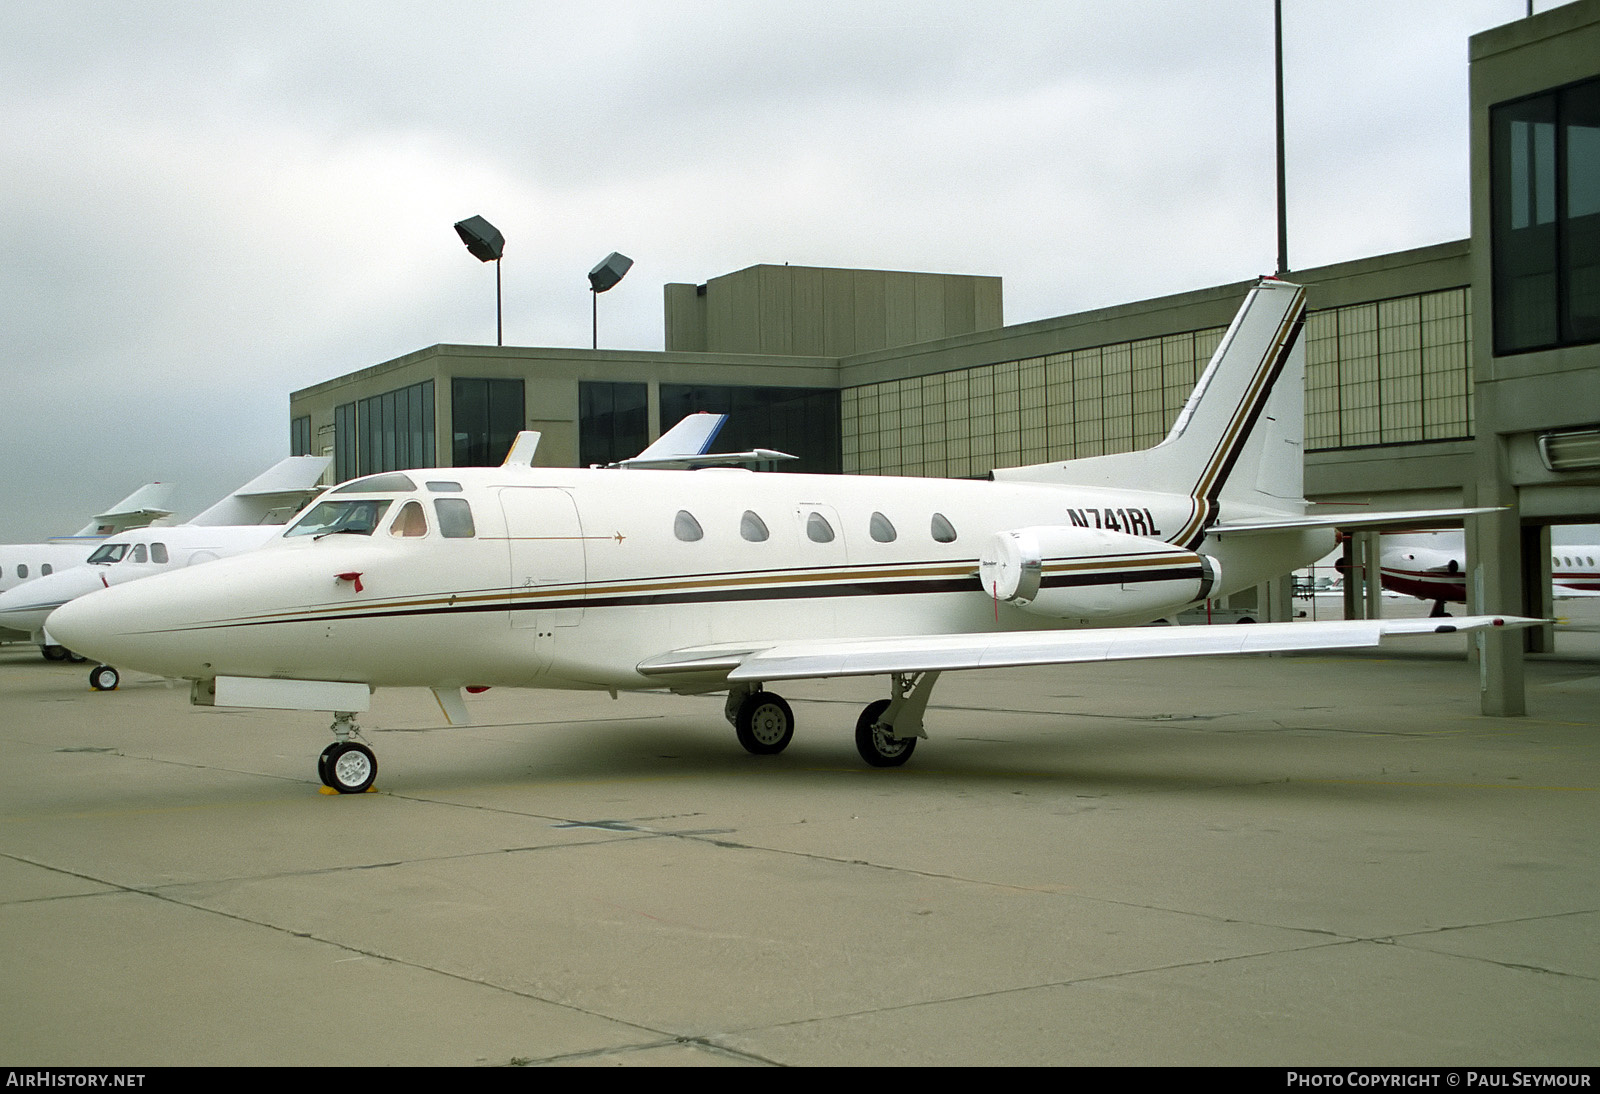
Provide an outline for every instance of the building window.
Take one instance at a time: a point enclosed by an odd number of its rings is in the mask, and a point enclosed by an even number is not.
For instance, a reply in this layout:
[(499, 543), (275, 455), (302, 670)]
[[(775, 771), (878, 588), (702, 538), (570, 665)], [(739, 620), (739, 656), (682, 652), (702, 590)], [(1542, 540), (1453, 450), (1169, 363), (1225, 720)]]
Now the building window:
[(360, 400), (354, 405), (357, 442), (357, 466), (349, 471), (350, 476), (410, 468), (433, 466), (437, 462), (435, 444), (433, 381), (429, 380)]
[[(342, 483), (358, 476), (385, 471), (436, 465), (433, 381), (428, 381), (334, 407), (334, 475)], [(310, 454), (309, 421), (307, 417), (305, 445), (307, 451), (294, 454)]]
[(1490, 167), (1494, 313), (1494, 352), (1499, 355), (1600, 341), (1600, 80), (1592, 80), (1490, 108)]
[(291, 419), (291, 445), (290, 456), (311, 455), (311, 428), (309, 415)]
[(502, 463), (526, 421), (524, 381), (519, 379), (452, 378), (452, 404), (453, 466), (497, 466)]
[(586, 382), (579, 383), (579, 464), (584, 467), (606, 465), (637, 455), (648, 445), (647, 383)]
[(335, 479), (342, 483), (359, 475), (357, 455), (358, 445), (356, 425), (356, 404), (352, 402), (337, 406), (334, 413), (335, 425)]

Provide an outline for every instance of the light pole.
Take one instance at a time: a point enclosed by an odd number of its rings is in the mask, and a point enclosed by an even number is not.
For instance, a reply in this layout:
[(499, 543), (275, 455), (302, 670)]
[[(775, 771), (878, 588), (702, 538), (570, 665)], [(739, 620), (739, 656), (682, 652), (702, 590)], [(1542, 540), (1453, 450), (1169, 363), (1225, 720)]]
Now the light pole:
[(503, 345), (500, 264), (504, 249), (504, 238), (500, 231), (481, 216), (474, 216), (454, 224), (455, 230), (471, 254), (483, 262), (496, 262), (497, 345)]
[(588, 278), (591, 284), (593, 321), (593, 339), (592, 348), (598, 349), (598, 295), (614, 287), (625, 275), (633, 264), (633, 260), (617, 252), (613, 252), (588, 272)]

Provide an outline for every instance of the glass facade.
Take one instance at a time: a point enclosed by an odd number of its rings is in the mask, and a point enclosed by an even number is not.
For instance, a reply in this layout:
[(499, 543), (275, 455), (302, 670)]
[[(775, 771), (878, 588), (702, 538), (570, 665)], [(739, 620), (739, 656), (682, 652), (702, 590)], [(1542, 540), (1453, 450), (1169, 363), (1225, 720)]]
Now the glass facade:
[(842, 392), (843, 465), (846, 473), (981, 477), (995, 466), (1014, 466), (1138, 449), (1161, 441), (1226, 329), (1218, 328), (1095, 347), (848, 389)]
[[(579, 467), (605, 465), (637, 455), (650, 443), (648, 425), (648, 386), (644, 383), (612, 382), (579, 382)], [(663, 419), (663, 430), (676, 423)]]
[(1500, 355), (1600, 341), (1600, 80), (1591, 80), (1490, 108), (1490, 172), (1495, 354)]
[[(437, 462), (435, 439), (434, 384), (429, 380), (417, 384), (335, 407), (334, 475), (337, 481), (343, 482), (361, 475), (409, 468), (434, 466)], [(309, 418), (306, 422), (306, 442), (309, 448)]]
[[(848, 473), (960, 477), (985, 475), (992, 469), (1141, 449), (1163, 440), (1226, 329), (1214, 328), (1088, 348), (847, 389), (841, 393), (843, 469)], [(1462, 287), (1312, 312), (1306, 326), (1306, 439), (1310, 450), (1471, 437), (1470, 290)]]
[(503, 462), (518, 433), (524, 428), (526, 420), (524, 382), (521, 378), (501, 379), (452, 378), (452, 466), (496, 466)]
[(427, 381), (361, 400), (356, 403), (356, 419), (358, 442), (358, 466), (355, 473), (360, 475), (417, 467), (430, 467), (436, 464), (433, 381)]
[(730, 415), (712, 447), (715, 451), (734, 452), (760, 448), (776, 449), (799, 457), (794, 461), (783, 461), (781, 471), (803, 473), (838, 473), (840, 469), (840, 393), (834, 389), (660, 384), (660, 422), (665, 430), (688, 414), (703, 411)]

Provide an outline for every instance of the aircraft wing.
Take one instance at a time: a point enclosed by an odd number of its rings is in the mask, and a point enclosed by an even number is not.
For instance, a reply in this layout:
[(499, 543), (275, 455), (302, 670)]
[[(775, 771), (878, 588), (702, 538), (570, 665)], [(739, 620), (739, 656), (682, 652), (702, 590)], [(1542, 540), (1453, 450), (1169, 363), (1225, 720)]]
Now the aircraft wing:
[(767, 645), (725, 645), (684, 648), (649, 659), (637, 666), (640, 674), (657, 677), (722, 675), (730, 681), (762, 681), (1179, 657), (1377, 647), (1384, 637), (1471, 631), (1495, 627), (1522, 628), (1546, 621), (1514, 616), (1467, 616), (1447, 619), (1389, 619), (1209, 626), (1138, 627), (821, 640), (780, 641)]
[(1266, 533), (1300, 529), (1325, 528), (1358, 529), (1409, 528), (1443, 526), (1459, 526), (1466, 517), (1498, 511), (1498, 507), (1474, 507), (1467, 508), (1372, 512), (1351, 511), (1337, 514), (1298, 515), (1222, 521), (1207, 528), (1208, 534), (1220, 536), (1232, 534)]

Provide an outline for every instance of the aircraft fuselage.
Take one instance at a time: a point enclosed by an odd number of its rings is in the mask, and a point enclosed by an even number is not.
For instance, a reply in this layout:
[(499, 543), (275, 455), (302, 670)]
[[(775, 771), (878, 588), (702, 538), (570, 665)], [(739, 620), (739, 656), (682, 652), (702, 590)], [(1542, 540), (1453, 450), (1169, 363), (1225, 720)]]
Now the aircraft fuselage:
[[(1196, 548), (1220, 564), (1218, 595), (1254, 584), (1326, 553), (1332, 534), (1299, 530), (1274, 536), (1199, 542), (1198, 501), (1187, 496), (1122, 489), (891, 477), (772, 475), (735, 470), (662, 471), (507, 468), (406, 472), (360, 479), (322, 495), (321, 503), (373, 503), (378, 515), (360, 528), (308, 533), (303, 520), (262, 550), (85, 597), (96, 613), (96, 634), (82, 650), (105, 661), (167, 676), (201, 679), (222, 675), (447, 687), (481, 685), (624, 689), (662, 686), (637, 670), (641, 661), (674, 649), (766, 640), (1009, 631), (1146, 622), (1181, 606), (1053, 619), (1021, 609), (985, 591), (977, 574), (979, 551), (997, 531), (1038, 526), (1105, 530), (1156, 544), (1187, 535), (1173, 555)], [(1146, 575), (1102, 569), (1077, 580), (1138, 582)], [(66, 642), (76, 604), (51, 616), (51, 632)], [(470, 510), (470, 534), (438, 504)], [(404, 481), (414, 489), (382, 489)]]

